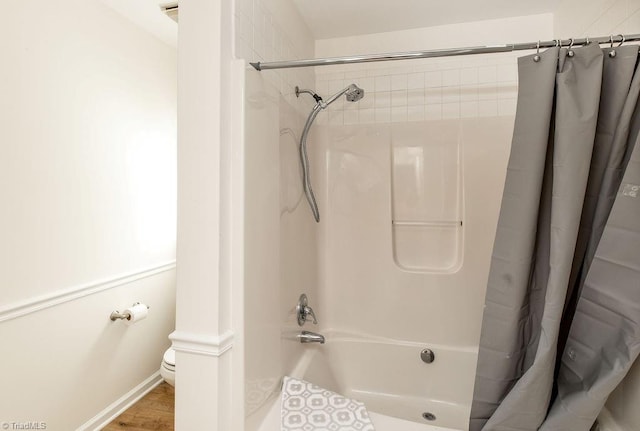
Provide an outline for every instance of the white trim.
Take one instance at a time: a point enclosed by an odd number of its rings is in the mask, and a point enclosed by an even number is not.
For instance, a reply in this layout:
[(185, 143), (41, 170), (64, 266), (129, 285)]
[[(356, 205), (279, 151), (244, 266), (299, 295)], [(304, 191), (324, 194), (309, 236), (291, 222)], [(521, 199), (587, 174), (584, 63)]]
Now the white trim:
[(599, 431), (627, 431), (625, 428), (620, 426), (615, 420), (613, 416), (609, 410), (605, 407), (604, 407), (598, 417)]
[(76, 431), (91, 431), (100, 430), (106, 426), (122, 413), (138, 401), (148, 393), (160, 384), (163, 380), (158, 371), (135, 387), (84, 424), (79, 427)]
[(175, 351), (201, 355), (218, 357), (222, 355), (233, 347), (234, 339), (234, 333), (231, 331), (227, 331), (218, 336), (207, 335), (191, 333), (183, 331), (175, 331), (168, 336), (172, 343), (172, 347)]
[(0, 322), (2, 322), (13, 319), (57, 305), (110, 289), (117, 287), (164, 272), (174, 269), (176, 268), (176, 260), (164, 263), (132, 272), (122, 274), (106, 279), (99, 280), (60, 291), (0, 307)]

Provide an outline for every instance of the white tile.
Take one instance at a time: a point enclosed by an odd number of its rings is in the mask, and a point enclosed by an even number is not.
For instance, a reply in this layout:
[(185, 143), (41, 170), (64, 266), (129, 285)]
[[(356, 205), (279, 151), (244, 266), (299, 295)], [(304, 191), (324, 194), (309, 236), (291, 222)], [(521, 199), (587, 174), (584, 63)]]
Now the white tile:
[(466, 86), (462, 86), (460, 89), (460, 101), (477, 101), (478, 99), (478, 89), (477, 85), (470, 85)]
[(426, 105), (425, 108), (425, 120), (438, 120), (442, 119), (442, 107), (441, 103), (436, 105)]
[(236, 48), (235, 55), (237, 58), (244, 59), (249, 61), (253, 61), (253, 52), (249, 45), (250, 43), (240, 38), (236, 38)]
[(497, 66), (483, 66), (478, 69), (478, 83), (493, 83), (497, 81)]
[(426, 88), (425, 91), (425, 103), (428, 104), (441, 104), (442, 102), (442, 88)]
[(497, 100), (497, 88), (496, 84), (479, 84), (477, 88), (478, 96), (478, 100)]
[(443, 79), (442, 78), (442, 72), (440, 71), (431, 71), (425, 73), (425, 88), (438, 88), (442, 86)]
[(279, 29), (278, 30), (274, 32), (274, 39), (273, 43), (274, 57), (278, 60), (282, 60), (285, 58), (283, 54), (284, 50), (284, 45), (283, 41), (285, 36)]
[(492, 117), (497, 116), (498, 112), (498, 104), (497, 100), (480, 100), (478, 103), (478, 117)]
[(316, 121), (319, 125), (326, 125), (328, 122), (328, 113), (327, 111), (323, 111), (317, 116)]
[(238, 38), (242, 39), (248, 43), (253, 43), (253, 27), (251, 22), (247, 16), (241, 13), (236, 15), (235, 20), (236, 18), (236, 34)]
[(376, 108), (375, 111), (375, 122), (378, 123), (386, 123), (390, 122), (391, 118), (391, 108)]
[(425, 105), (425, 90), (421, 88), (419, 89), (409, 89), (407, 93), (407, 106)]
[(470, 101), (468, 102), (462, 102), (460, 106), (460, 118), (474, 118), (478, 117), (479, 109), (477, 101)]
[(372, 77), (361, 77), (363, 78), (358, 78), (355, 80), (357, 85), (365, 91), (365, 97), (369, 94), (373, 94), (375, 91), (375, 85), (374, 78)]
[(501, 83), (497, 85), (496, 89), (497, 99), (511, 99), (517, 97), (517, 84), (513, 83)]
[(460, 85), (464, 85), (477, 84), (478, 82), (478, 68), (465, 68), (460, 70)]
[(404, 106), (398, 106), (392, 107), (391, 112), (391, 121), (394, 122), (406, 122), (407, 120), (407, 107), (406, 105)]
[(407, 90), (405, 89), (403, 90), (396, 90), (391, 92), (391, 105), (392, 107), (403, 106), (407, 107)]
[(449, 86), (456, 86), (460, 85), (460, 69), (451, 69), (447, 70), (442, 70), (442, 85), (446, 87)]
[(387, 91), (385, 92), (376, 92), (375, 95), (375, 100), (374, 105), (376, 109), (381, 108), (390, 108), (391, 106), (391, 93)]
[(423, 73), (410, 73), (407, 77), (407, 87), (409, 90), (416, 89), (423, 89), (425, 86), (425, 74)]
[(341, 97), (337, 99), (327, 108), (329, 111), (340, 111), (344, 110), (345, 103), (351, 103), (349, 102), (345, 102), (345, 101), (344, 97)]
[(334, 72), (326, 74), (326, 79), (330, 81), (333, 80), (344, 80), (344, 72)]
[(315, 89), (316, 93), (320, 95), (321, 97), (325, 97), (328, 96), (329, 92), (328, 85), (329, 85), (327, 80), (318, 80), (316, 84)]
[(358, 102), (358, 105), (359, 109), (364, 109), (373, 108), (375, 105), (375, 94), (377, 93), (371, 92), (367, 92), (365, 89), (365, 94), (363, 98)]
[(442, 106), (442, 118), (444, 119), (459, 118), (460, 116), (460, 104), (458, 103), (443, 103)]
[(344, 115), (343, 111), (330, 111), (329, 114), (329, 118), (328, 123), (331, 125), (343, 125), (344, 123)]
[(270, 14), (265, 14), (264, 18), (263, 33), (262, 37), (265, 49), (268, 54), (267, 57), (273, 58), (273, 41), (274, 39), (273, 34), (275, 30), (272, 21)]
[(366, 123), (374, 123), (375, 121), (375, 110), (373, 109), (363, 109), (359, 111), (359, 121), (361, 124)]
[(425, 118), (425, 106), (423, 105), (417, 105), (415, 106), (408, 106), (407, 111), (407, 120), (410, 121), (423, 121)]
[(513, 63), (515, 64), (501, 65), (497, 66), (497, 82), (513, 81), (517, 81), (518, 73), (517, 64)]
[(356, 81), (361, 78), (366, 76), (366, 71), (354, 70), (356, 71), (350, 71), (344, 72), (344, 79), (347, 80), (352, 81)]
[(459, 87), (455, 87), (451, 86), (453, 87), (443, 87), (442, 90), (442, 103), (446, 103), (459, 102), (460, 100), (460, 89)]
[(391, 89), (392, 91), (399, 90), (406, 90), (407, 88), (407, 75), (405, 74), (401, 74), (397, 75), (392, 75), (391, 78)]
[(387, 92), (391, 90), (391, 80), (390, 76), (376, 76), (375, 79), (375, 89), (376, 93), (381, 92)]
[(355, 102), (353, 102), (345, 100), (343, 106), (344, 111), (351, 111), (358, 110), (359, 108), (359, 101)]
[(359, 122), (359, 111), (357, 110), (345, 110), (344, 113), (344, 124), (347, 125), (358, 124)]
[(328, 89), (329, 93), (327, 96), (332, 95), (345, 88), (344, 80), (342, 79), (333, 79), (329, 81), (328, 85)]

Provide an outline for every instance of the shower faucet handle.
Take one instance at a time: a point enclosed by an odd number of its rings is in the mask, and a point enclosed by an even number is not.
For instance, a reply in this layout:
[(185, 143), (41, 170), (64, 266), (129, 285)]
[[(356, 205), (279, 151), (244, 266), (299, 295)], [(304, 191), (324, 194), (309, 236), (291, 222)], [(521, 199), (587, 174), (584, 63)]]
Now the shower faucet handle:
[(303, 311), (305, 316), (305, 321), (309, 321), (309, 316), (311, 316), (313, 325), (314, 324), (317, 324), (318, 322), (314, 312), (312, 308), (308, 306), (306, 306)]
[(308, 304), (308, 299), (305, 293), (300, 295), (296, 309), (297, 321), (299, 326), (303, 326), (305, 322), (309, 321), (309, 317), (311, 317), (313, 324), (317, 324), (318, 322), (314, 312), (312, 308)]

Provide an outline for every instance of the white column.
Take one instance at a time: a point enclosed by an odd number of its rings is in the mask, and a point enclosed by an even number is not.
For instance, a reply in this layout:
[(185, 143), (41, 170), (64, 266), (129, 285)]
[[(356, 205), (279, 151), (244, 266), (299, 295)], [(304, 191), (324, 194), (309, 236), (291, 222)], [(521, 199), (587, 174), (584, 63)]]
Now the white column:
[(242, 397), (234, 388), (237, 376), (241, 375), (241, 359), (235, 349), (231, 318), (232, 284), (242, 280), (234, 280), (232, 264), (239, 268), (238, 262), (232, 262), (233, 253), (239, 254), (232, 244), (242, 239), (234, 237), (233, 232), (238, 230), (232, 216), (232, 174), (234, 126), (239, 120), (231, 107), (241, 106), (231, 99), (233, 86), (238, 82), (231, 72), (236, 65), (232, 58), (233, 28), (233, 0), (180, 0), (179, 17), (178, 68), (178, 222), (177, 245), (177, 305), (176, 330), (170, 337), (176, 350), (176, 431), (187, 431), (201, 429), (227, 431), (236, 428), (238, 411), (242, 417)]

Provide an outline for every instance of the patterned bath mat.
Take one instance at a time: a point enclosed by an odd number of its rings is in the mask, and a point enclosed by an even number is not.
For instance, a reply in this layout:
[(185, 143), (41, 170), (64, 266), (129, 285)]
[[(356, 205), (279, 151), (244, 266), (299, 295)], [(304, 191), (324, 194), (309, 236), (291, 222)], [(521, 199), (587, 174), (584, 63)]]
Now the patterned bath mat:
[(362, 402), (350, 399), (305, 381), (285, 376), (283, 384), (281, 409), (282, 419), (282, 431), (375, 431), (368, 414), (367, 410)]

